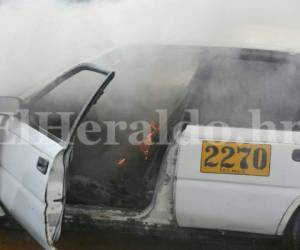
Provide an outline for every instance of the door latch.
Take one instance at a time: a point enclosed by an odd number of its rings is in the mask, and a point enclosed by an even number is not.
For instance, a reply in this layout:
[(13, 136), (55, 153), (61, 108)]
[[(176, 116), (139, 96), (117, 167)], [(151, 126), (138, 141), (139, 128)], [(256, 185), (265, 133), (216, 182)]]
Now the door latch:
[(37, 168), (41, 173), (45, 175), (47, 172), (49, 164), (49, 160), (42, 158), (44, 157), (39, 157), (38, 160), (37, 164)]

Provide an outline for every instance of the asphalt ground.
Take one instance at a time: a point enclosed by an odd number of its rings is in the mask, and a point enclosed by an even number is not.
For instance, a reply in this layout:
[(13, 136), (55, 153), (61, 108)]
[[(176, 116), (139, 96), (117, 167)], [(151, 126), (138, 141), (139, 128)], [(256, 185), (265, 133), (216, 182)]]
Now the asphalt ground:
[[(101, 233), (63, 232), (61, 238), (56, 247), (59, 250), (131, 250), (190, 250), (260, 250), (284, 250), (283, 242), (279, 239), (253, 239), (238, 237), (239, 238), (225, 237), (218, 237), (207, 240), (185, 241), (163, 240), (165, 239), (150, 237), (152, 238), (135, 237), (132, 235), (116, 233)], [(14, 230), (0, 229), (0, 250), (39, 250), (41, 249), (28, 234), (21, 230)]]

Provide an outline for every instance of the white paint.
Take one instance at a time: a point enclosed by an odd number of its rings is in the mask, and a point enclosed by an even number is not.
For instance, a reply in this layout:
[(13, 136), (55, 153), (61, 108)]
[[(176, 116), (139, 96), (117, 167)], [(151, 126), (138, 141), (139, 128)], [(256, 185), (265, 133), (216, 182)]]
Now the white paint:
[[(277, 229), (282, 220), (283, 224), (277, 234), (281, 234), (289, 218), (283, 218), (287, 210), (300, 194), (300, 164), (292, 160), (291, 156), (294, 149), (300, 148), (299, 142), (300, 132), (275, 131), (233, 128), (227, 128), (188, 126), (178, 142), (180, 149), (177, 165), (177, 177), (175, 199), (176, 216), (179, 226), (238, 231), (273, 235), (277, 233)], [(205, 174), (200, 172), (201, 151), (203, 139), (261, 143), (268, 143), (272, 145), (271, 160), (271, 172), (269, 177), (248, 176), (240, 175)]]
[[(0, 199), (9, 213), (46, 249), (50, 249), (53, 242), (57, 237), (55, 231), (60, 232), (61, 223), (61, 219), (63, 211), (63, 205), (62, 201), (63, 195), (63, 166), (62, 157), (63, 147), (24, 123), (15, 118), (10, 118), (7, 123), (7, 134), (3, 130), (0, 152)], [(49, 160), (49, 167), (45, 176), (37, 168), (37, 162), (39, 157)], [(57, 203), (53, 200), (60, 200)], [(57, 181), (53, 181), (54, 176)], [(60, 174), (61, 178), (57, 178)]]

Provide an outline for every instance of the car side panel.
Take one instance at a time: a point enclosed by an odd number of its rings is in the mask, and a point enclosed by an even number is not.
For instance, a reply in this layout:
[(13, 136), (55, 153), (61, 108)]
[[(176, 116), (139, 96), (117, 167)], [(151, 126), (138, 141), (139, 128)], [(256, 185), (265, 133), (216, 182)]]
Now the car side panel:
[[(214, 133), (208, 137), (205, 133), (204, 128), (200, 128), (195, 135), (188, 127), (179, 143), (179, 154), (177, 162), (177, 176), (175, 196), (175, 202), (176, 216), (179, 226), (237, 231), (266, 234), (276, 234), (278, 226), (288, 208), (300, 194), (300, 164), (292, 160), (291, 156), (294, 149), (300, 148), (300, 146), (292, 143), (281, 143), (272, 138), (260, 140), (271, 145), (272, 149), (271, 156), (271, 169), (270, 176), (254, 176), (223, 174), (213, 174), (201, 173), (200, 168), (202, 144), (203, 139), (219, 140), (223, 139), (219, 132)], [(235, 131), (225, 141), (236, 141), (260, 143), (259, 138), (251, 139), (249, 135), (253, 131), (244, 129), (231, 129)], [(284, 137), (279, 136), (280, 140)]]

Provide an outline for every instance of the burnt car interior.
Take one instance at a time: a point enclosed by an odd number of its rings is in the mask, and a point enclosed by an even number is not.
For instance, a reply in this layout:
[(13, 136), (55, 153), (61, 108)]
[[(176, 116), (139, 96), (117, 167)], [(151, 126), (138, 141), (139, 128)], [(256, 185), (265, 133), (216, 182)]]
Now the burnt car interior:
[[(152, 200), (161, 163), (168, 145), (155, 144), (160, 136), (172, 139), (173, 129), (179, 121), (194, 124), (220, 126), (223, 122), (232, 127), (253, 127), (250, 110), (261, 109), (260, 117), (261, 121), (271, 121), (277, 126), (273, 129), (286, 129), (279, 121), (298, 121), (300, 115), (298, 106), (300, 95), (298, 86), (300, 78), (298, 66), (299, 57), (285, 53), (257, 50), (168, 46), (139, 48), (133, 47), (116, 50), (95, 60), (102, 67), (112, 69), (116, 72), (116, 76), (99, 102), (92, 107), (83, 122), (94, 121), (101, 125), (101, 131), (95, 131), (91, 128), (87, 138), (94, 143), (87, 145), (80, 140), (79, 136), (75, 137), (73, 150), (68, 169), (68, 177), (67, 204), (88, 205), (139, 211), (145, 209)], [(76, 75), (42, 98), (31, 107), (32, 115), (31, 122), (43, 126), (33, 113), (38, 112), (73, 112), (71, 122), (72, 123), (86, 99), (95, 90), (98, 76), (83, 71), (81, 75)], [(128, 140), (132, 132), (141, 129), (141, 124), (129, 126), (136, 121), (144, 121), (150, 123), (150, 129), (146, 138), (141, 137), (141, 143), (133, 145)], [(111, 122), (115, 125), (115, 143), (107, 143)], [(54, 127), (65, 120), (53, 113), (50, 123)], [(47, 131), (63, 140), (64, 136), (53, 127)], [(160, 119), (157, 110), (167, 110), (167, 119)], [(196, 119), (184, 110), (197, 110), (200, 117)], [(297, 124), (290, 130), (299, 130)], [(128, 126), (123, 127), (124, 121)]]

